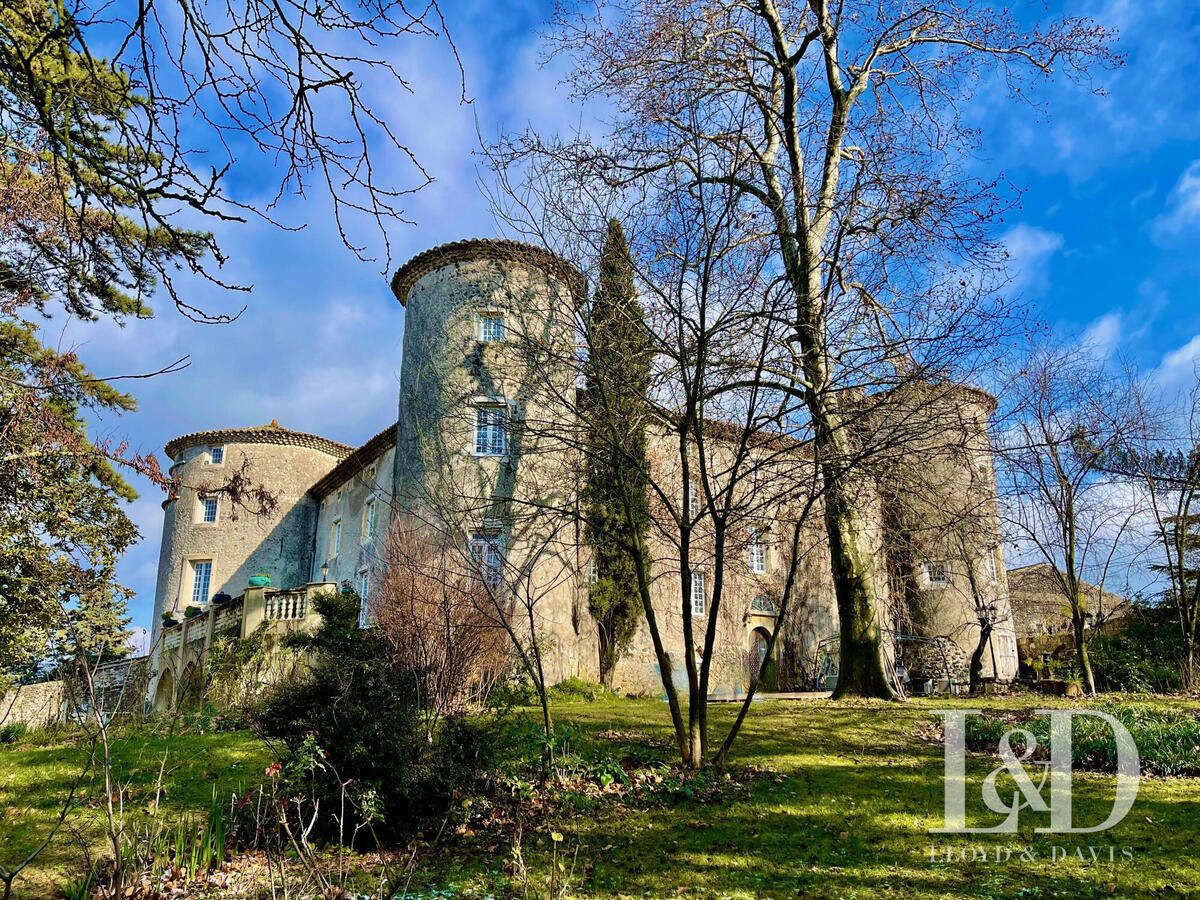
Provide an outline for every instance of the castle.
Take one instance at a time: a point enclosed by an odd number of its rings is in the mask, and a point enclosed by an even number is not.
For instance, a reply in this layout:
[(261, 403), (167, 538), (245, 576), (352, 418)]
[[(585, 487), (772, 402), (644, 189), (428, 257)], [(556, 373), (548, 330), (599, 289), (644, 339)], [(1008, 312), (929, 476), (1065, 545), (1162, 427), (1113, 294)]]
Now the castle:
[[(406, 315), (397, 419), (360, 447), (271, 425), (203, 431), (176, 437), (164, 448), (181, 489), (167, 499), (157, 579), (150, 699), (158, 710), (180, 703), (201, 670), (205, 651), (219, 635), (248, 635), (264, 621), (279, 629), (311, 626), (313, 593), (348, 583), (367, 599), (382, 573), (385, 534), (395, 511), (430, 510), (461, 538), (481, 567), (511, 569), (534, 616), (548, 684), (572, 676), (596, 680), (598, 668), (597, 628), (588, 611), (589, 555), (576, 517), (513, 512), (517, 509), (568, 509), (578, 490), (562, 457), (569, 452), (531, 423), (571, 420), (578, 374), (569, 354), (540, 353), (539, 348), (574, 345), (576, 307), (585, 289), (579, 273), (555, 255), (521, 242), (465, 239), (423, 252), (398, 269), (391, 286)], [(981, 591), (995, 624), (984, 658), (984, 675), (1004, 682), (1016, 676), (1018, 661), (995, 510), (986, 422), (995, 402), (983, 392), (963, 387), (954, 394), (955, 412), (969, 443), (957, 480), (985, 493), (980, 533), (991, 536), (961, 553), (907, 539), (901, 554), (887, 529), (899, 527), (882, 486), (865, 501), (873, 511), (881, 597), (910, 594), (906, 615), (882, 608), (889, 658), (945, 686), (966, 680), (966, 663), (980, 636), (978, 605)], [(716, 630), (713, 689), (737, 694), (762, 658), (777, 623), (782, 574), (789, 551), (778, 528), (760, 527), (738, 547), (736, 565), (726, 556), (724, 600)], [(795, 601), (775, 648), (782, 688), (826, 686), (835, 675), (838, 617), (822, 529), (816, 524), (805, 531), (806, 561), (796, 569)], [(663, 640), (676, 660), (682, 641), (680, 565), (663, 542), (655, 545), (653, 588)], [(197, 491), (247, 462), (251, 478), (275, 494), (278, 510), (268, 518), (232, 514), (222, 498)], [(655, 654), (643, 624), (616, 671), (617, 688), (642, 692), (661, 691)], [(692, 614), (704, 617), (713, 579), (700, 562), (692, 574)], [(651, 448), (670, 439), (666, 432), (649, 434)]]

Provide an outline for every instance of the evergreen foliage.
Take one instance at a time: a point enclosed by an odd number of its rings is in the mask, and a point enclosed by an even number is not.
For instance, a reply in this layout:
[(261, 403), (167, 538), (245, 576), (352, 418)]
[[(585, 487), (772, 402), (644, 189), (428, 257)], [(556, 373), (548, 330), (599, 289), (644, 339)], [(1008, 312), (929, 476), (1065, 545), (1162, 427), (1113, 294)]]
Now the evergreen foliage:
[(642, 611), (635, 548), (643, 543), (649, 521), (646, 422), (652, 351), (642, 309), (638, 302), (628, 244), (619, 221), (611, 220), (600, 262), (599, 283), (587, 322), (589, 357), (584, 366), (587, 392), (588, 447), (583, 497), (586, 512), (585, 535), (595, 561), (595, 579), (589, 589), (589, 609), (599, 628), (601, 683), (611, 689), (616, 663), (635, 635)]
[(358, 627), (360, 600), (357, 594), (329, 592), (312, 599), (322, 622), (312, 634), (296, 633), (285, 639), (285, 645), (305, 653), (310, 666), (298, 680), (277, 685), (253, 715), (256, 726), (277, 752), (290, 794), (318, 803), (315, 833), (331, 838), (341, 833), (337, 819), (345, 801), (347, 820), (343, 835), (348, 841), (357, 827), (367, 825), (376, 838), (404, 835), (432, 817), (446, 814), (455, 791), (466, 788), (490, 755), (482, 727), (457, 718), (444, 718), (431, 743), (420, 719), (420, 693), (415, 673), (395, 667), (379, 630)]

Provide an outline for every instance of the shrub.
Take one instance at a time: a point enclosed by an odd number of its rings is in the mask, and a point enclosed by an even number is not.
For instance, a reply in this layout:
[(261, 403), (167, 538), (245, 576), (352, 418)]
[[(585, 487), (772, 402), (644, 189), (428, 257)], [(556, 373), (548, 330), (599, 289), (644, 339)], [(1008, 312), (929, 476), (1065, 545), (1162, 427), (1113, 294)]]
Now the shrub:
[(601, 684), (586, 681), (576, 677), (570, 677), (551, 687), (548, 693), (552, 702), (593, 702), (600, 699), (613, 696), (611, 692)]
[(0, 744), (13, 744), (20, 740), (27, 733), (27, 725), (23, 722), (11, 722), (0, 727)]
[(306, 674), (271, 691), (255, 714), (256, 726), (278, 752), (285, 791), (319, 802), (320, 815), (315, 832), (333, 838), (339, 831), (335, 816), (341, 808), (346, 784), (347, 835), (367, 823), (378, 837), (395, 837), (446, 811), (455, 790), (462, 788), (488, 753), (480, 731), (448, 718), (430, 739), (421, 725), (420, 695), (414, 675), (393, 666), (385, 643), (376, 629), (358, 629), (358, 595), (329, 593), (313, 598), (323, 622), (313, 634), (291, 636), (287, 643), (307, 652), (310, 666)]
[(1184, 654), (1182, 637), (1167, 607), (1139, 605), (1134, 606), (1121, 629), (1113, 633), (1098, 635), (1091, 650), (1098, 688), (1105, 691), (1170, 692), (1180, 690), (1183, 684), (1182, 665)]
[[(1200, 775), (1200, 714), (1184, 709), (1171, 709), (1144, 703), (1123, 703), (1101, 702), (1088, 707), (1110, 714), (1128, 729), (1138, 749), (1143, 774), (1170, 775)], [(1002, 735), (1014, 727), (1026, 728), (1037, 738), (1039, 759), (1049, 746), (1050, 718), (1027, 711), (1014, 718), (1011, 714), (987, 713), (981, 716), (969, 716), (966, 721), (966, 741), (970, 749), (994, 752)], [(1074, 766), (1081, 770), (1114, 772), (1117, 760), (1116, 739), (1107, 723), (1093, 716), (1078, 716), (1073, 719), (1072, 758)]]

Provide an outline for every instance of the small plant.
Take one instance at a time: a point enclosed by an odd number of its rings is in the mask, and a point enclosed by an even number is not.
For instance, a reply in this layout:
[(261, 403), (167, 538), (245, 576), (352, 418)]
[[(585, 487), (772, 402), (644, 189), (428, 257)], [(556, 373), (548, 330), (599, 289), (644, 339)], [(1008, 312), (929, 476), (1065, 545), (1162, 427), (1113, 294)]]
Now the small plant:
[(189, 605), (184, 609), (184, 616), (189, 619), (197, 616), (201, 614), (202, 610), (199, 606)]
[(79, 878), (69, 880), (61, 886), (61, 891), (65, 900), (90, 900), (98, 879), (94, 869), (90, 869), (85, 875)]
[(0, 744), (12, 744), (23, 738), (28, 729), (26, 723), (22, 722), (12, 722), (0, 727)]

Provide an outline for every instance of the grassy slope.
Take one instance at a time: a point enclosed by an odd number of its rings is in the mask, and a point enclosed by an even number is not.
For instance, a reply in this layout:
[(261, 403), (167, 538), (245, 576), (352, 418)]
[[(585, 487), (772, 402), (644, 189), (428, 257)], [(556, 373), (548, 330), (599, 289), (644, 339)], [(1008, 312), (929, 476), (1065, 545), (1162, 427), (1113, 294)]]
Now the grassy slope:
[[(1028, 707), (1037, 703), (1023, 699), (969, 703), (941, 700), (898, 704), (758, 703), (737, 746), (735, 765), (751, 764), (776, 770), (746, 790), (709, 803), (688, 800), (648, 809), (605, 803), (589, 811), (568, 813), (525, 833), (524, 853), (535, 874), (545, 874), (548, 831), (558, 829), (570, 850), (579, 847), (575, 886), (581, 894), (666, 897), (682, 890), (714, 896), (917, 897), (1100, 897), (1115, 883), (1116, 896), (1152, 896), (1200, 891), (1200, 779), (1145, 779), (1132, 813), (1109, 834), (1047, 837), (1034, 834), (1035, 817), (1025, 817), (1018, 838), (984, 835), (937, 841), (925, 831), (940, 824), (942, 808), (942, 747), (913, 734), (932, 719), (928, 711), (948, 705)], [(53, 813), (53, 804), (81, 751), (69, 746), (0, 749), (0, 808), (11, 807), (0, 822), (0, 853), (8, 863)], [(170, 745), (171, 784), (163, 809), (206, 809), (215, 784), (224, 791), (257, 781), (266, 757), (250, 735), (239, 733), (175, 736)], [(441, 886), (452, 883), (468, 893), (499, 888), (508, 846), (483, 836), (434, 854), (417, 879)], [(576, 722), (590, 735), (608, 729), (670, 738), (665, 706), (649, 700), (559, 706), (557, 720)], [(120, 767), (135, 771), (133, 808), (149, 801), (166, 739), (157, 737), (120, 743)], [(1032, 845), (1040, 858), (1034, 862), (930, 864), (930, 844), (998, 848)], [(1110, 778), (1088, 775), (1076, 777), (1075, 817), (1085, 823), (1103, 820), (1111, 802)], [(1078, 845), (1132, 847), (1132, 862), (1081, 864), (1076, 860), (1052, 864), (1046, 859), (1054, 843), (1072, 848)], [(63, 838), (40, 865), (34, 885), (44, 885), (75, 869), (80, 852)], [(733, 708), (713, 707), (714, 736), (733, 717)], [(997, 763), (978, 756), (971, 771), (980, 778)], [(595, 739), (619, 756), (622, 745)], [(99, 809), (87, 811), (94, 824)]]
[[(926, 833), (942, 823), (942, 746), (913, 736), (918, 727), (933, 720), (929, 711), (952, 704), (973, 707), (981, 704), (940, 700), (901, 704), (762, 703), (748, 719), (738, 747), (737, 763), (775, 768), (779, 776), (759, 780), (746, 796), (709, 804), (689, 803), (649, 810), (609, 807), (561, 818), (555, 825), (570, 847), (580, 845), (577, 870), (588, 869), (579, 890), (598, 895), (664, 896), (681, 893), (737, 897), (787, 896), (842, 897), (1087, 897), (1126, 896), (1200, 892), (1200, 779), (1146, 779), (1130, 816), (1109, 833), (1052, 837), (1034, 834), (1037, 818), (1027, 815), (1017, 836), (982, 835), (947, 838)], [(559, 708), (558, 719), (576, 721), (594, 732), (610, 728), (670, 737), (663, 703), (624, 701)], [(929, 847), (938, 846), (1000, 848), (1032, 845), (1039, 859), (1033, 862), (930, 864)], [(1102, 822), (1111, 806), (1111, 778), (1081, 774), (1075, 781), (1075, 818), (1081, 824)], [(1133, 862), (1083, 864), (1074, 859), (1053, 864), (1046, 860), (1054, 845), (1131, 847)], [(441, 877), (465, 886), (486, 887), (497, 866), (472, 857), (451, 864)], [(982, 704), (1018, 708), (1045, 705), (1035, 697), (1007, 701), (985, 700)], [(525, 841), (527, 862), (546, 864), (536, 838)], [(980, 780), (998, 761), (978, 756), (970, 771)], [(732, 719), (733, 708), (714, 708), (714, 734)]]
[[(112, 740), (113, 769), (127, 791), (122, 798), (129, 823), (144, 819), (148, 805), (154, 801), (160, 767), (165, 762), (161, 808), (166, 817), (189, 811), (207, 811), (215, 789), (225, 793), (259, 783), (265, 765), (266, 751), (249, 732), (167, 735), (163, 729), (146, 729)], [(44, 838), (87, 759), (86, 747), (73, 740), (40, 746), (24, 743), (0, 749), (0, 863), (12, 867)], [(103, 778), (94, 771), (82, 781), (80, 806), (67, 822), (79, 835), (64, 827), (40, 858), (15, 881), (18, 896), (54, 896), (52, 887), (83, 873), (84, 841), (92, 853), (103, 852)]]

